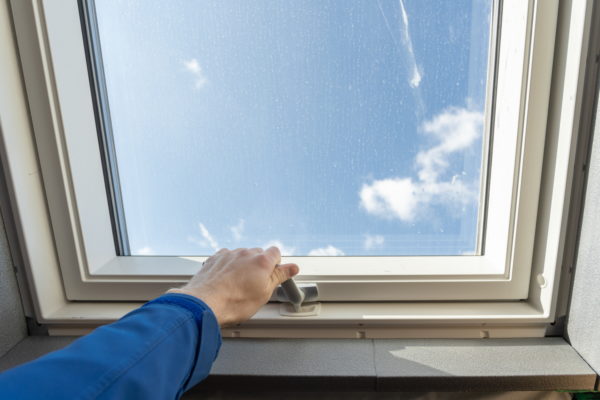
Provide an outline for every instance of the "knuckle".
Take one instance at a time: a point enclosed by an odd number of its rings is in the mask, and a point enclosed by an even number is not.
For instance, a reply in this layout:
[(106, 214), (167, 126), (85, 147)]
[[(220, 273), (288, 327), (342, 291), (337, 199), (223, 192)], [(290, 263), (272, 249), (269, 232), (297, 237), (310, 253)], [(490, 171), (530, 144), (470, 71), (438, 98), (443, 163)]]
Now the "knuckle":
[(241, 256), (246, 256), (250, 255), (250, 250), (245, 248), (240, 248), (242, 249), (238, 249), (238, 254)]
[(274, 254), (275, 255), (279, 257), (281, 256), (281, 252), (279, 248), (277, 247), (272, 247), (272, 251)]
[(263, 253), (256, 255), (256, 260), (259, 265), (265, 267), (266, 267), (270, 266), (271, 262), (268, 256)]

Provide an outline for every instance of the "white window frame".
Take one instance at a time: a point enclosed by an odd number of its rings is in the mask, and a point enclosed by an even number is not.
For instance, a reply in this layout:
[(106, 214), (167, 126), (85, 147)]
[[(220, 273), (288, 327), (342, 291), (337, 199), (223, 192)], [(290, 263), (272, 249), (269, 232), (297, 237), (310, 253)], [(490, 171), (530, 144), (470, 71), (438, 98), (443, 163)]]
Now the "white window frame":
[[(487, 241), (485, 255), (448, 257), (287, 257), (286, 261), (297, 262), (303, 268), (299, 281), (318, 282), (323, 306), (319, 316), (302, 319), (280, 317), (277, 304), (266, 305), (246, 326), (247, 335), (262, 335), (264, 326), (294, 327), (295, 332), (313, 324), (367, 326), (373, 336), (384, 326), (403, 330), (392, 335), (410, 335), (406, 324), (450, 323), (455, 325), (506, 324), (521, 326), (521, 335), (539, 335), (546, 323), (552, 320), (561, 259), (578, 122), (581, 79), (584, 74), (590, 1), (574, 1), (569, 13), (559, 14), (558, 0), (504, 0), (502, 29), (496, 75), (497, 85), (494, 125), (494, 151), (489, 170), (490, 197), (486, 236), (501, 238)], [(203, 257), (120, 257), (116, 254), (104, 181), (78, 5), (76, 1), (34, 0), (11, 0), (19, 58), (5, 63), (0, 77), (12, 96), (0, 104), (4, 163), (33, 295), (38, 321), (48, 323), (100, 323), (112, 320), (139, 304), (184, 281), (200, 267)], [(512, 160), (514, 171), (495, 163), (494, 159)], [(557, 18), (566, 19), (566, 33), (557, 32)], [(563, 60), (564, 70), (552, 71)], [(6, 50), (15, 49), (14, 43), (7, 43)], [(106, 303), (117, 299), (128, 303)], [(167, 264), (171, 275), (163, 274)], [(550, 106), (556, 114), (548, 116)]]

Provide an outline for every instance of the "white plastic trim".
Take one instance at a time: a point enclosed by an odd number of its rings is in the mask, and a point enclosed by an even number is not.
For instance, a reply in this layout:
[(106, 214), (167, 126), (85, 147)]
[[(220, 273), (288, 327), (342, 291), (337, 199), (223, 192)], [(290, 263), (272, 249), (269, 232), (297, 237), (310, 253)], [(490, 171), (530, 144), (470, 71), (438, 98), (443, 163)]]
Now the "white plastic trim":
[[(530, 98), (528, 90), (530, 65), (538, 65), (535, 75), (548, 87), (553, 47), (539, 48), (534, 58), (529, 52), (533, 11), (537, 17), (536, 25), (549, 27), (551, 33), (556, 21), (557, 1), (539, 3), (506, 0), (502, 12), (502, 29), (499, 50), (493, 152), (489, 183), (490, 189), (488, 221), (486, 235), (488, 239), (484, 255), (471, 257), (379, 257), (297, 258), (303, 268), (300, 280), (329, 282), (322, 290), (325, 299), (352, 300), (519, 299), (527, 297), (535, 216), (532, 212), (517, 213), (517, 206), (528, 210), (537, 204), (541, 158), (533, 151), (520, 148), (524, 136), (533, 150), (545, 141), (543, 127), (531, 126), (524, 118), (525, 106), (534, 112), (533, 122), (547, 113), (547, 95), (534, 107), (522, 100)], [(36, 62), (44, 66), (44, 88), (48, 94), (48, 106), (32, 107), (33, 120), (46, 119), (35, 131), (65, 288), (69, 298), (78, 300), (147, 299), (157, 294), (156, 288), (193, 273), (198, 263), (184, 262), (182, 258), (158, 258), (160, 264), (149, 258), (118, 257), (115, 253), (96, 134), (90, 90), (78, 9), (75, 1), (63, 2), (31, 0), (31, 15), (22, 14), (15, 20), (25, 19), (37, 30), (39, 49), (21, 56), (29, 63)], [(521, 154), (531, 154), (527, 159), (533, 172), (521, 173)], [(360, 279), (364, 282), (356, 298), (352, 283)], [(513, 241), (526, 251), (513, 252)], [(24, 41), (24, 49), (32, 46)], [(148, 281), (157, 282), (153, 287)], [(524, 227), (514, 231), (515, 226)]]
[[(75, 179), (68, 173), (52, 174), (74, 159), (60, 152), (69, 146), (58, 133), (64, 129), (62, 115), (64, 102), (56, 91), (54, 76), (55, 62), (49, 52), (46, 14), (60, 19), (60, 14), (45, 10), (60, 2), (24, 1), (12, 0), (12, 12), (28, 97), (21, 86), (19, 66), (12, 36), (0, 36), (3, 61), (0, 71), (2, 82), (9, 82), (0, 96), (0, 119), (2, 131), (2, 158), (7, 174), (29, 276), (35, 290), (36, 309), (40, 323), (103, 323), (117, 318), (138, 304), (69, 302), (63, 296), (72, 294), (116, 300), (144, 300), (181, 281), (182, 275), (157, 277), (147, 273), (143, 276), (115, 274), (110, 270), (122, 261), (114, 256), (106, 263), (100, 251), (95, 271), (103, 276), (92, 276), (84, 267), (93, 251), (87, 251), (84, 230), (78, 225), (81, 207), (72, 204), (82, 199), (72, 191)], [(568, 203), (572, 157), (577, 128), (578, 102), (582, 77), (590, 1), (576, 1), (569, 5), (568, 19), (563, 15), (563, 30), (557, 44), (559, 61), (567, 60), (564, 70), (554, 71), (553, 80), (561, 90), (552, 89), (552, 104), (561, 114), (551, 117), (548, 129), (550, 143), (544, 155), (544, 177), (541, 203), (545, 206), (536, 213), (540, 169), (512, 177), (519, 180), (521, 189), (515, 193), (514, 204), (527, 203), (532, 215), (517, 214), (510, 224), (518, 238), (522, 218), (539, 218), (535, 237), (531, 237), (535, 225), (526, 225), (525, 239), (535, 240), (535, 257), (525, 265), (533, 265), (534, 279), (516, 269), (489, 277), (488, 282), (483, 282), (482, 276), (469, 276), (466, 266), (462, 278), (485, 290), (487, 284), (516, 281), (529, 286), (527, 301), (495, 303), (491, 302), (366, 304), (374, 310), (366, 313), (360, 304), (325, 304), (318, 325), (337, 322), (342, 325), (371, 326), (392, 322), (397, 325), (421, 323), (438, 324), (441, 330), (445, 324), (504, 324), (508, 326), (529, 326), (538, 333), (541, 325), (552, 320), (553, 295), (556, 290), (564, 233), (564, 217)], [(543, 41), (555, 31), (556, 17), (547, 24), (536, 24), (526, 33), (532, 37), (533, 49), (522, 54), (530, 58), (533, 66), (522, 71), (520, 76), (529, 76), (528, 85), (521, 94), (526, 99), (536, 85), (544, 88), (544, 80), (550, 81), (554, 47), (551, 40)], [(520, 132), (525, 142), (537, 146), (544, 141), (531, 132), (546, 129), (538, 123), (546, 120), (547, 106), (542, 98), (525, 102), (518, 115)], [(291, 322), (269, 316), (269, 310), (274, 306), (268, 305), (246, 326), (254, 331), (278, 323), (285, 325)], [(186, 276), (199, 259), (173, 258), (148, 258), (150, 263), (173, 262)], [(554, 1), (536, 1), (527, 16), (534, 21), (546, 12), (556, 12), (558, 3)], [(434, 283), (424, 272), (417, 277), (404, 277), (406, 286), (432, 293), (435, 286), (420, 286)], [(441, 283), (448, 286), (447, 294), (459, 287), (464, 291), (469, 289), (452, 280)], [(386, 280), (378, 276), (378, 285), (398, 285), (397, 276)], [(54, 151), (38, 153), (44, 182), (42, 186), (36, 159), (39, 148)], [(349, 288), (360, 290), (355, 282), (341, 282)], [(330, 284), (334, 293), (337, 282), (324, 279), (323, 284)], [(52, 216), (51, 225), (45, 204), (47, 199)], [(132, 259), (132, 268), (141, 268), (137, 260)], [(27, 102), (31, 111), (31, 127), (27, 113)], [(0, 13), (1, 23), (11, 17)], [(61, 217), (67, 224), (66, 228), (58, 225)], [(312, 322), (305, 320), (299, 323), (309, 327)], [(547, 67), (536, 67), (536, 60)], [(66, 289), (61, 286), (61, 272)], [(536, 277), (541, 274), (543, 286)], [(523, 3), (515, 0), (515, 7)]]

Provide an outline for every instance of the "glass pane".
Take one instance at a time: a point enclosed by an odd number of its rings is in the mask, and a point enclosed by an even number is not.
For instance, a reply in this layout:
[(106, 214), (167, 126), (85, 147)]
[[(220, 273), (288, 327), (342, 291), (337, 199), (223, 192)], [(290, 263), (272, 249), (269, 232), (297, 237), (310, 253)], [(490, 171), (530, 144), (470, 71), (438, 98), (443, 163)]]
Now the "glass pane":
[(264, 247), (275, 244), (287, 255), (456, 255), (477, 253), (478, 240), (485, 122), (493, 0), (352, 0), (230, 0), (178, 1), (142, 0), (122, 2), (95, 2), (98, 35), (108, 103), (129, 244), (132, 255), (207, 255), (221, 247)]

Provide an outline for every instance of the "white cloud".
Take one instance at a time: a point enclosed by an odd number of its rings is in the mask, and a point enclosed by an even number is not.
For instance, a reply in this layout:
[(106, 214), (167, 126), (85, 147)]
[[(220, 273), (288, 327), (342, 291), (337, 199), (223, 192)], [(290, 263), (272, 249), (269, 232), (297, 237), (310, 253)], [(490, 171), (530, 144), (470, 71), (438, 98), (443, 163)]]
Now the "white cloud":
[(408, 55), (409, 66), (412, 72), (412, 75), (409, 83), (412, 88), (416, 88), (420, 85), (422, 78), (422, 74), (420, 69), (417, 64), (412, 41), (410, 34), (409, 27), (409, 22), (408, 15), (405, 8), (403, 0), (399, 0), (400, 10), (401, 10), (402, 26), (401, 33), (402, 31), (402, 40), (404, 44), (406, 51)]
[(342, 250), (335, 247), (331, 245), (329, 245), (323, 248), (318, 248), (310, 250), (308, 254), (310, 256), (342, 256), (345, 254)]
[(369, 214), (390, 219), (399, 219), (403, 221), (413, 221), (419, 212), (423, 212), (429, 204), (455, 205), (466, 204), (477, 199), (477, 195), (472, 188), (476, 182), (465, 183), (460, 175), (454, 175), (448, 182), (439, 179), (448, 172), (449, 158), (452, 154), (469, 148), (480, 135), (483, 122), (483, 114), (462, 108), (450, 108), (423, 124), (421, 128), (424, 133), (432, 136), (438, 140), (438, 144), (417, 154), (415, 161), (415, 165), (418, 170), (418, 180), (407, 177), (393, 177), (374, 181), (363, 185), (360, 191), (360, 204)]
[(365, 239), (363, 245), (365, 249), (365, 250), (369, 250), (383, 246), (385, 239), (383, 236), (379, 235), (373, 235), (367, 234), (366, 236), (365, 234)]
[(360, 192), (361, 205), (368, 213), (382, 217), (395, 217), (405, 221), (409, 221), (413, 219), (418, 202), (418, 197), (416, 192), (418, 189), (411, 178), (388, 178), (390, 179), (376, 180), (369, 184), (364, 184)]
[(194, 79), (194, 85), (196, 89), (202, 89), (208, 82), (208, 80), (204, 74), (203, 70), (197, 59), (194, 58), (183, 62), (183, 64), (186, 70), (193, 75)]
[(136, 250), (134, 253), (134, 255), (151, 255), (155, 254), (153, 249), (149, 246), (145, 246), (141, 248)]
[(219, 244), (215, 239), (210, 233), (203, 223), (198, 223), (200, 232), (204, 240), (199, 240), (192, 237), (188, 237), (188, 240), (197, 244), (204, 247), (208, 247), (215, 251), (219, 250), (220, 248)]
[(230, 227), (231, 232), (235, 241), (239, 241), (242, 239), (244, 230), (245, 228), (245, 221), (244, 219), (240, 219), (237, 225)]
[(448, 156), (453, 153), (466, 149), (478, 138), (481, 132), (483, 121), (483, 114), (480, 112), (472, 111), (462, 108), (450, 108), (422, 125), (422, 129), (425, 133), (433, 136), (441, 142), (428, 150), (418, 153), (416, 161), (419, 168), (419, 178), (426, 182), (433, 182), (437, 181), (440, 174), (443, 173), (448, 166)]
[(294, 255), (296, 251), (296, 247), (289, 247), (285, 245), (279, 240), (271, 240), (261, 247), (265, 249), (266, 249), (270, 247), (276, 247), (279, 249), (282, 256), (289, 256)]

